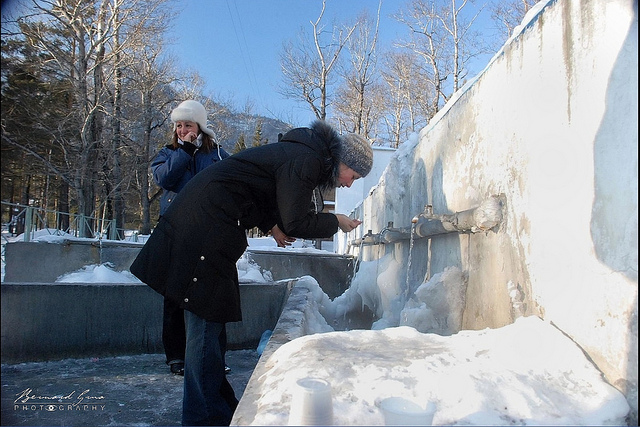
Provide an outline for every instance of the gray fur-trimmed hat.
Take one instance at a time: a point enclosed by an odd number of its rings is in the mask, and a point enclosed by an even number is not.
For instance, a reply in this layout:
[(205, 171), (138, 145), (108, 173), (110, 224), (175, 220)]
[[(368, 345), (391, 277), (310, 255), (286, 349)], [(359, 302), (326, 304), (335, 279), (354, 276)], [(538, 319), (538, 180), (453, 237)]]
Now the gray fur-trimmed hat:
[(373, 152), (370, 143), (363, 137), (354, 133), (348, 133), (341, 136), (342, 142), (342, 147), (340, 157), (340, 161), (360, 175), (361, 177), (365, 177), (371, 170), (373, 163)]
[(174, 109), (171, 114), (171, 119), (174, 125), (174, 132), (176, 128), (176, 122), (181, 121), (189, 121), (197, 123), (201, 131), (213, 138), (216, 137), (212, 129), (207, 127), (207, 113), (204, 106), (196, 100), (185, 100)]

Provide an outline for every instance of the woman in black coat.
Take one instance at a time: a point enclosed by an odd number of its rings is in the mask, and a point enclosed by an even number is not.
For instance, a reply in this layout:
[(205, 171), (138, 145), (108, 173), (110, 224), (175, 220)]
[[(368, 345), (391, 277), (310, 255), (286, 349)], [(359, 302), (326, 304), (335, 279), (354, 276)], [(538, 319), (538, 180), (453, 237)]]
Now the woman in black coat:
[(185, 311), (187, 342), (182, 425), (228, 425), (238, 402), (224, 374), (226, 343), (225, 323), (241, 320), (239, 287), (236, 263), (247, 247), (246, 230), (257, 227), (267, 234), (275, 225), (286, 235), (295, 238), (329, 238), (340, 229), (347, 233), (361, 223), (342, 214), (316, 213), (309, 209), (315, 188), (350, 187), (355, 180), (368, 174), (372, 166), (372, 152), (369, 142), (355, 134), (340, 135), (324, 121), (316, 121), (308, 128), (296, 128), (286, 133), (279, 142), (245, 150), (211, 166), (198, 174), (184, 187), (166, 211), (131, 267), (131, 272), (159, 293), (179, 303)]

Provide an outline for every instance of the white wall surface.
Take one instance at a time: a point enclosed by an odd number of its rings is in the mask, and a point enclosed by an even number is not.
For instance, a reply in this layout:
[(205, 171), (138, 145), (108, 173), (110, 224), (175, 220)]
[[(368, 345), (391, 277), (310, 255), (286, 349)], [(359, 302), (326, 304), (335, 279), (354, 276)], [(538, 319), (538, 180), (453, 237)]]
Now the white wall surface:
[[(638, 57), (637, 2), (630, 0), (560, 0), (543, 2), (481, 74), (456, 94), (415, 140), (401, 145), (377, 185), (354, 213), (365, 223), (345, 239), (359, 239), (368, 229), (378, 233), (392, 220), (397, 227), (410, 226), (411, 218), (432, 203), (435, 214), (446, 214), (474, 208), (492, 195), (500, 195), (503, 202), (503, 222), (491, 231), (472, 234), (449, 234), (415, 241), (408, 270), (395, 280), (424, 280), (450, 266), (458, 266), (469, 274), (463, 325), (467, 329), (497, 328), (513, 322), (518, 315), (537, 315), (552, 322), (584, 349), (611, 384), (624, 393), (633, 409), (631, 425), (637, 423), (637, 396), (638, 192)], [(361, 259), (370, 261), (392, 251), (396, 259), (409, 264), (409, 242), (362, 248)], [(519, 302), (525, 303), (522, 311), (514, 309)]]
[[(373, 163), (371, 171), (366, 177), (356, 180), (350, 188), (336, 188), (335, 212), (349, 215), (369, 194), (371, 190), (377, 183), (379, 179), (385, 170), (396, 150), (392, 148), (373, 146)], [(346, 234), (339, 232), (334, 235), (334, 247), (336, 253), (345, 253), (347, 244), (346, 239)]]

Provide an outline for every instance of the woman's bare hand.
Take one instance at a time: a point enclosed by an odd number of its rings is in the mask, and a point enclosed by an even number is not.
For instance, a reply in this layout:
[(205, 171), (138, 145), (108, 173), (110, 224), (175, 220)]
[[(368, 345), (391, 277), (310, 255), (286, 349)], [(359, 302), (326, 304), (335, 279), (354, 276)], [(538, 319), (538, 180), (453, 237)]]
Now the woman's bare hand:
[(285, 247), (291, 245), (296, 239), (287, 235), (276, 225), (271, 229), (271, 234), (276, 242), (278, 247)]
[(336, 214), (339, 224), (339, 228), (344, 232), (350, 232), (362, 223), (360, 220), (356, 219), (352, 219), (347, 216), (343, 214)]

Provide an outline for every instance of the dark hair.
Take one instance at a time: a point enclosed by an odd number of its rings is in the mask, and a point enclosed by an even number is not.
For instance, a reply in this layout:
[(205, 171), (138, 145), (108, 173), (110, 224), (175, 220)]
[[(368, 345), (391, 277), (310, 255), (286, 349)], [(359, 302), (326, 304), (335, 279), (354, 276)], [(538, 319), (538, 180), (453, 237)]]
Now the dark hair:
[[(199, 149), (205, 152), (208, 152), (217, 147), (217, 145), (211, 136), (206, 133), (201, 131), (199, 124), (198, 129), (202, 135), (202, 145)], [(172, 141), (170, 145), (175, 149), (179, 148), (178, 138), (176, 129), (173, 132)]]

